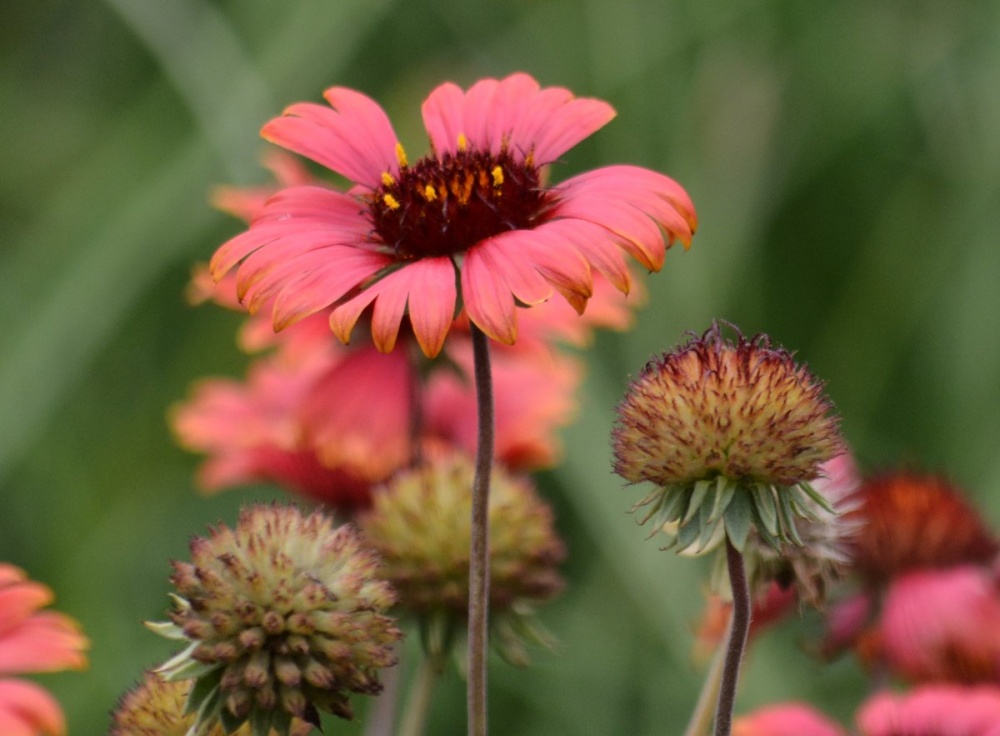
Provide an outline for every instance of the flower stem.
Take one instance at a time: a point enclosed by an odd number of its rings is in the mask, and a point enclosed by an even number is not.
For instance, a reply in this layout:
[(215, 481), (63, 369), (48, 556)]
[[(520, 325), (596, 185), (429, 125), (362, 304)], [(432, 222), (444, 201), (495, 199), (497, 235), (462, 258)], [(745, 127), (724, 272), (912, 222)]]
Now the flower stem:
[(489, 583), (489, 538), (488, 515), (489, 492), (495, 439), (493, 394), (488, 337), (473, 323), (471, 329), (474, 358), (474, 369), (478, 411), (478, 436), (472, 496), (469, 591), (468, 650), (468, 736), (487, 736), (487, 670)]
[[(392, 736), (399, 694), (402, 665), (401, 661), (394, 666), (383, 670), (382, 677), (383, 690), (378, 697), (374, 699), (366, 715), (366, 725), (364, 731), (364, 736)], [(402, 660), (402, 648), (397, 643), (396, 650)]]
[(751, 614), (751, 603), (749, 587), (742, 555), (726, 537), (726, 549), (728, 570), (733, 600), (733, 609), (726, 655), (720, 687), (715, 723), (715, 736), (730, 736), (733, 712), (740, 668), (749, 633)]
[(422, 659), (413, 681), (398, 736), (422, 736), (425, 730), (427, 718), (434, 688), (443, 668), (444, 664), (442, 656), (427, 652)]
[(715, 713), (714, 707), (718, 697), (723, 670), (732, 630), (733, 619), (731, 611), (728, 615), (724, 636), (718, 645), (709, 667), (694, 711), (684, 732), (684, 736), (707, 736)]

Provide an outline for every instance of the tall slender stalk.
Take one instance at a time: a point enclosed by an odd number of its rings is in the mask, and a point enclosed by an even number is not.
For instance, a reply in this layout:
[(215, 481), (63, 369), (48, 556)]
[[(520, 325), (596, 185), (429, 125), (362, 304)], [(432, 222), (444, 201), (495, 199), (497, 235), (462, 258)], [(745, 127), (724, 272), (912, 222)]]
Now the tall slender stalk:
[(720, 687), (715, 723), (715, 736), (730, 736), (733, 712), (740, 669), (749, 633), (751, 617), (751, 601), (749, 587), (742, 554), (734, 547), (727, 537), (726, 548), (728, 570), (733, 600), (733, 608), (730, 626), (730, 631)]
[(711, 727), (715, 714), (723, 670), (733, 625), (733, 618), (731, 610), (728, 615), (724, 636), (719, 643), (713, 657), (701, 689), (697, 703), (683, 736), (707, 736)]
[(425, 729), (434, 687), (444, 667), (443, 655), (427, 652), (423, 657), (414, 676), (398, 736), (423, 736)]
[(401, 688), (401, 679), (403, 648), (397, 644), (396, 650), (400, 658), (399, 662), (394, 666), (384, 670), (381, 677), (384, 690), (374, 700), (366, 713), (366, 725), (364, 731), (364, 736), (393, 736), (399, 692)]
[(472, 324), (471, 329), (474, 358), (474, 367), (478, 412), (478, 431), (477, 448), (472, 496), (469, 593), (468, 650), (468, 736), (487, 736), (487, 667), (489, 588), (489, 539), (488, 512), (489, 492), (495, 440), (493, 393), (488, 338), (478, 327)]

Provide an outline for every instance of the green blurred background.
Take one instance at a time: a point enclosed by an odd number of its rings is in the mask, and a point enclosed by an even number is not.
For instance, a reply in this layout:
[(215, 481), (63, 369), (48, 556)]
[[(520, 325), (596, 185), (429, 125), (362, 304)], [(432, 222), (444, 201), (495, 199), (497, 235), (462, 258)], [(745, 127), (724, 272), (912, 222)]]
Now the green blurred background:
[[(314, 99), (330, 84), (353, 86), (382, 101), (411, 152), (420, 150), (419, 101), (436, 84), (519, 70), (614, 104), (619, 118), (568, 156), (556, 179), (599, 165), (626, 161), (666, 171), (688, 187), (702, 225), (690, 252), (670, 251), (664, 272), (648, 279), (650, 298), (631, 334), (601, 336), (593, 348), (579, 422), (566, 432), (565, 464), (541, 478), (570, 546), (569, 591), (543, 615), (562, 644), (523, 673), (498, 662), (493, 669), (492, 718), (497, 734), (679, 734), (700, 684), (690, 653), (705, 565), (660, 552), (624, 511), (640, 496), (610, 474), (607, 439), (613, 408), (629, 376), (650, 356), (721, 316), (795, 349), (827, 383), (849, 439), (868, 469), (901, 463), (947, 473), (967, 488), (994, 523), (1000, 521), (1000, 95), (1000, 2), (645, 0), (493, 0), (486, 2), (391, 0), (34, 0), (0, 4), (0, 555), (56, 588), (59, 608), (79, 618), (93, 642), (90, 670), (42, 677), (66, 706), (72, 734), (104, 734), (117, 695), (171, 649), (139, 624), (165, 612), (169, 559), (185, 557), (187, 539), (218, 519), (233, 521), (239, 503), (278, 494), (266, 487), (201, 498), (191, 482), (196, 459), (173, 446), (164, 413), (199, 375), (241, 374), (246, 362), (233, 343), (238, 316), (210, 307), (193, 310), (181, 298), (192, 261), (203, 260), (240, 226), (205, 204), (211, 185), (261, 183), (259, 126), (293, 100)], [(847, 720), (865, 688), (851, 662), (823, 668), (800, 651), (817, 622), (807, 619), (762, 636), (746, 668), (739, 709), (779, 699), (806, 698)], [(437, 695), (431, 734), (460, 734), (464, 717), (463, 685), (452, 675)], [(358, 726), (337, 724), (329, 733), (360, 733)]]

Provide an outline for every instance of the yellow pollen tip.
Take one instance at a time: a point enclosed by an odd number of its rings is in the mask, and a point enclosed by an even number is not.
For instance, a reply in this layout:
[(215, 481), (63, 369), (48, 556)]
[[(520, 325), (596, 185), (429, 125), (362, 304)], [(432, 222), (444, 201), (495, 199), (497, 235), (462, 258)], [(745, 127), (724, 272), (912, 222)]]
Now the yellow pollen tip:
[(457, 140), (457, 145), (458, 151), (463, 152), (468, 148), (468, 140), (464, 133), (460, 133)]
[(395, 151), (398, 163), (399, 163), (400, 167), (405, 167), (408, 165), (406, 153), (404, 148), (401, 143), (397, 142), (396, 144)]
[(502, 186), (504, 182), (504, 177), (503, 170), (501, 166), (497, 165), (492, 169), (491, 174), (493, 179), (493, 183), (494, 187), (498, 188)]
[(384, 186), (388, 187), (393, 185), (396, 183), (394, 177), (388, 172), (383, 172), (381, 176), (381, 180)]
[(422, 193), (427, 201), (433, 201), (437, 199), (437, 194), (432, 184), (427, 184), (424, 188)]
[(391, 210), (395, 210), (400, 207), (400, 203), (390, 194), (385, 194), (383, 197), (383, 201)]

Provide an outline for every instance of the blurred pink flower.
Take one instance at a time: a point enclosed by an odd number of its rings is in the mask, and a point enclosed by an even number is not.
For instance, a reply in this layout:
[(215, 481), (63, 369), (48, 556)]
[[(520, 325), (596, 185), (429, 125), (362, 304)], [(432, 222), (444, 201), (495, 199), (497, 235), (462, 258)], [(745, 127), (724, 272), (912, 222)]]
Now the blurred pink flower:
[[(367, 505), (369, 484), (383, 480), (408, 458), (408, 369), (404, 356), (382, 356), (370, 350), (345, 351), (325, 334), (308, 343), (305, 339), (281, 346), (277, 351), (254, 362), (245, 381), (229, 379), (206, 379), (196, 384), (189, 399), (176, 405), (171, 412), (170, 422), (182, 447), (209, 455), (198, 471), (198, 482), (207, 492), (258, 482), (274, 482), (287, 489), (345, 510)], [(325, 454), (308, 433), (307, 422), (319, 408), (330, 411), (329, 424), (342, 430), (340, 436), (331, 438), (327, 429), (323, 438), (330, 446)], [(332, 386), (340, 401), (331, 407), (327, 390), (319, 407), (314, 403), (317, 387)]]
[(878, 623), (879, 652), (891, 670), (912, 681), (945, 681), (967, 683), (1000, 683), (1000, 595), (995, 581), (983, 570), (969, 565), (949, 570), (911, 572), (894, 581), (885, 595)]
[[(348, 511), (368, 505), (370, 485), (383, 481), (411, 461), (412, 404), (419, 395), (419, 441), (474, 450), (477, 430), (471, 342), (462, 330), (448, 346), (449, 365), (432, 364), (424, 386), (414, 387), (417, 376), (406, 350), (381, 355), (370, 343), (345, 348), (311, 318), (292, 327), (273, 351), (254, 362), (245, 380), (207, 379), (196, 384), (189, 398), (174, 407), (169, 418), (180, 445), (208, 456), (198, 472), (199, 485), (210, 491), (258, 482), (274, 482), (294, 492)], [(579, 361), (552, 350), (528, 350), (502, 347), (494, 351), (493, 371), (496, 418), (496, 459), (514, 470), (532, 470), (555, 463), (559, 450), (555, 430), (569, 421), (575, 410), (574, 394), (582, 374)]]
[(989, 686), (965, 688), (953, 685), (928, 685), (903, 694), (883, 692), (872, 697), (860, 708), (856, 719), (862, 736), (1000, 736), (1000, 688)]
[(751, 714), (737, 718), (733, 723), (732, 736), (845, 736), (845, 730), (806, 704), (788, 703), (769, 706), (759, 709)]
[(74, 620), (60, 613), (39, 610), (53, 601), (52, 591), (46, 586), (30, 581), (20, 569), (5, 563), (0, 563), (0, 733), (4, 736), (35, 736), (39, 734), (65, 734), (65, 723), (61, 709), (51, 695), (35, 684), (5, 676), (18, 673), (43, 672), (85, 668), (87, 661), (84, 652), (89, 644)]
[(271, 149), (264, 157), (264, 166), (273, 173), (277, 183), (255, 187), (218, 186), (212, 191), (210, 198), (213, 206), (222, 211), (248, 222), (257, 217), (262, 211), (267, 200), (283, 187), (318, 185), (323, 186), (321, 182), (314, 177), (300, 160), (283, 151)]
[(545, 301), (557, 290), (581, 313), (593, 291), (591, 268), (600, 272), (618, 289), (627, 293), (631, 279), (622, 252), (628, 252), (650, 271), (660, 270), (667, 247), (677, 238), (687, 246), (697, 224), (694, 209), (684, 189), (666, 176), (634, 166), (612, 166), (582, 174), (550, 188), (542, 184), (543, 168), (611, 120), (615, 111), (600, 100), (576, 98), (565, 88), (541, 88), (531, 76), (517, 73), (501, 80), (483, 79), (465, 92), (451, 82), (434, 89), (423, 105), (423, 119), (431, 140), (431, 153), (411, 166), (384, 111), (368, 97), (343, 87), (328, 88), (324, 96), (331, 106), (297, 103), (262, 128), (264, 138), (316, 161), (356, 183), (348, 194), (316, 186), (288, 187), (269, 199), (248, 230), (220, 247), (210, 264), (217, 279), (238, 265), (238, 295), (252, 313), (273, 300), (273, 321), (276, 331), (329, 306), (332, 331), (346, 343), (359, 316), (371, 306), (371, 331), (375, 346), (384, 353), (393, 350), (405, 314), (422, 351), (430, 357), (440, 352), (458, 307), (490, 337), (511, 345), (518, 335), (516, 305), (533, 306)]

